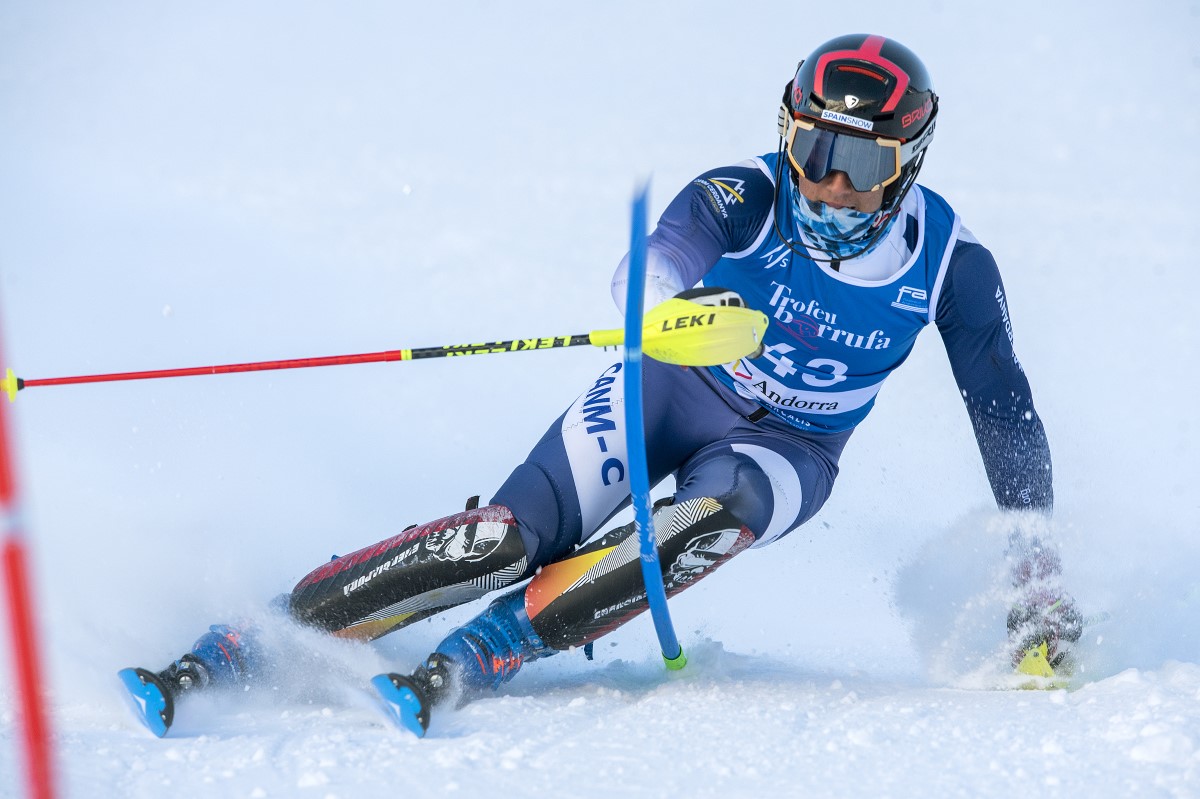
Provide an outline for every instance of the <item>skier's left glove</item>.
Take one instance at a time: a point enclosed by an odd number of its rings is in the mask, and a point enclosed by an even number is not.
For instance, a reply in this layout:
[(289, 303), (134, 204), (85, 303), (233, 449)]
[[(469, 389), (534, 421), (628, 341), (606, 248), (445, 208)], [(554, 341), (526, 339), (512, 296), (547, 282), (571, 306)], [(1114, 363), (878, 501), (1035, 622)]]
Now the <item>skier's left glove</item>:
[(1020, 664), (1027, 652), (1043, 643), (1047, 644), (1046, 661), (1053, 669), (1070, 669), (1070, 650), (1082, 634), (1084, 619), (1077, 609), (1074, 598), (1062, 589), (1062, 563), (1057, 549), (1052, 543), (1014, 531), (1009, 538), (1010, 577), (1017, 597), (1006, 619), (1014, 666)]
[(1071, 647), (1082, 635), (1084, 618), (1076, 608), (1075, 600), (1068, 593), (1043, 586), (1029, 591), (1009, 610), (1007, 621), (1010, 642), (1013, 646), (1013, 665), (1018, 665), (1029, 650), (1045, 642), (1047, 646), (1046, 660), (1052, 668), (1059, 669), (1069, 660)]
[[(683, 299), (701, 305), (713, 307), (734, 307), (745, 308), (749, 307), (740, 294), (734, 291), (720, 287), (697, 287), (677, 293), (674, 298)], [(751, 359), (760, 357), (764, 351), (761, 343), (756, 350), (745, 357)]]

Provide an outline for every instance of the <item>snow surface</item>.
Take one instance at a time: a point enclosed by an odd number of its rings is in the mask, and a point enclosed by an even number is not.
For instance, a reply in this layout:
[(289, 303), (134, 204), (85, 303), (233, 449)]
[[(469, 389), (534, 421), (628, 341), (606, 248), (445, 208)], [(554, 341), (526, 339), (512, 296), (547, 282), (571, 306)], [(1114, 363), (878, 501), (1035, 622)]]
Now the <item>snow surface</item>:
[[(263, 692), (196, 699), (169, 740), (154, 740), (126, 714), (112, 673), (134, 663), (161, 668), (211, 623), (250, 614), (325, 559), (458, 509), (467, 495), (493, 491), (551, 421), (615, 355), (597, 350), (27, 390), (13, 407), (63, 793), (66, 797), (783, 796), (1200, 796), (1200, 437), (1193, 408), (1199, 348), (1196, 191), (1200, 183), (1200, 3), (855, 1), (851, 3), (562, 3), (220, 2), (198, 4), (37, 2), (0, 6), (0, 278), (6, 355), (23, 378), (323, 355), (576, 332), (619, 325), (607, 283), (627, 244), (629, 196), (651, 174), (656, 213), (696, 173), (774, 148), (779, 91), (805, 51), (840, 32), (869, 29), (897, 37), (924, 55), (944, 103), (923, 181), (948, 197), (1002, 265), (1023, 361), (1053, 444), (1058, 504), (1055, 525), (1072, 589), (1085, 608), (1114, 614), (1084, 639), (1089, 683), (1072, 692), (997, 691), (985, 665), (1002, 641), (1001, 527), (936, 333), (927, 333), (848, 448), (835, 495), (815, 520), (777, 545), (742, 556), (671, 604), (691, 665), (676, 677), (662, 670), (649, 620), (640, 620), (599, 643), (594, 663), (570, 653), (530, 666), (496, 697), (435, 718), (429, 739), (414, 741), (382, 724), (360, 690), (381, 669), (408, 669), (475, 607), (444, 614), (367, 647), (296, 635), (297, 677)], [(0, 664), (0, 796), (21, 792), (8, 649)]]

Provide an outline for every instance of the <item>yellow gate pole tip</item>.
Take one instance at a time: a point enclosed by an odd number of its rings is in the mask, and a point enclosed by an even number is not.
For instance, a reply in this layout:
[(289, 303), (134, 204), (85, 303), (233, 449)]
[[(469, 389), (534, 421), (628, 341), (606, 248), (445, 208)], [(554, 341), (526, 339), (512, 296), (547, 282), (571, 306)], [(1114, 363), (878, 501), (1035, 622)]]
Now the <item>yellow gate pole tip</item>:
[(20, 387), (18, 379), (11, 368), (6, 370), (5, 377), (0, 382), (0, 386), (7, 395), (10, 402), (14, 402), (18, 391)]
[(1016, 669), (1017, 673), (1040, 678), (1053, 678), (1057, 675), (1048, 661), (1048, 646), (1045, 641), (1027, 650)]

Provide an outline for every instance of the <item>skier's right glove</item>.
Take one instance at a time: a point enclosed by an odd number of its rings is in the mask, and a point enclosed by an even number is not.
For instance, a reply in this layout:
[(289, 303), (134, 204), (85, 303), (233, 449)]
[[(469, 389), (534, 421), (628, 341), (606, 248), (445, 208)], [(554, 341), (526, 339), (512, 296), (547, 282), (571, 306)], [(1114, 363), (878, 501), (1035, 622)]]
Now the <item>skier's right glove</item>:
[[(745, 308), (749, 307), (741, 296), (735, 291), (719, 287), (697, 287), (677, 293), (674, 298), (683, 299), (701, 305), (713, 307), (724, 307), (722, 306)], [(764, 351), (761, 342), (756, 350), (744, 357), (751, 359), (760, 357)]]
[(719, 287), (697, 287), (680, 292), (674, 297), (686, 300), (697, 304), (715, 307), (727, 306), (736, 307), (748, 307), (743, 298), (735, 291)]

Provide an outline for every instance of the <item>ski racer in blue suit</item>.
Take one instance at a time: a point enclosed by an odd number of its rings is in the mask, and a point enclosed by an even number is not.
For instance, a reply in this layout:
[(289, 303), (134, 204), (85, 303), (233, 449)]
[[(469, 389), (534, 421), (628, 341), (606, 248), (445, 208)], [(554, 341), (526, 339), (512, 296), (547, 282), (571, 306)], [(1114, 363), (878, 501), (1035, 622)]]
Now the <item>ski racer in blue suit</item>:
[[(833, 491), (841, 450), (875, 403), (885, 379), (904, 362), (923, 328), (937, 326), (968, 412), (996, 502), (1001, 509), (1049, 515), (1053, 502), (1051, 455), (1026, 376), (1015, 354), (1007, 296), (994, 257), (968, 230), (947, 200), (915, 182), (934, 134), (939, 102), (922, 61), (903, 45), (877, 35), (848, 35), (827, 42), (801, 63), (782, 96), (778, 151), (702, 173), (674, 198), (648, 240), (646, 308), (679, 295), (701, 305), (742, 304), (770, 316), (761, 350), (730, 364), (690, 369), (645, 360), (645, 420), (651, 484), (674, 475), (677, 491), (655, 509), (654, 522), (668, 597), (690, 585), (744, 549), (770, 544), (812, 519)], [(515, 584), (473, 621), (452, 633), (411, 676), (389, 675), (393, 685), (413, 696), (414, 732), (424, 733), (434, 704), (499, 686), (530, 660), (589, 643), (646, 609), (632, 523), (597, 536), (630, 499), (625, 470), (622, 364), (606, 369), (549, 429), (486, 506), (430, 522), (324, 565), (305, 577), (286, 599), (291, 617), (343, 637), (372, 639), (457, 603)], [(1010, 543), (1017, 600), (1008, 622), (1014, 654), (1045, 641), (1050, 664), (1061, 665), (1082, 622), (1058, 578), (1062, 569), (1053, 548), (1016, 534)], [(214, 680), (245, 679), (253, 667), (243, 630), (216, 626), (190, 652), (158, 676), (176, 694)], [(626, 295), (626, 260), (611, 283), (618, 306)]]

